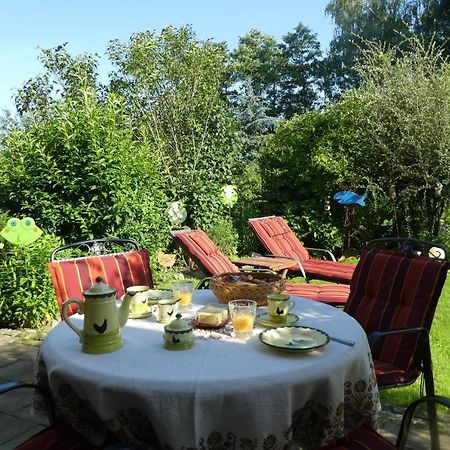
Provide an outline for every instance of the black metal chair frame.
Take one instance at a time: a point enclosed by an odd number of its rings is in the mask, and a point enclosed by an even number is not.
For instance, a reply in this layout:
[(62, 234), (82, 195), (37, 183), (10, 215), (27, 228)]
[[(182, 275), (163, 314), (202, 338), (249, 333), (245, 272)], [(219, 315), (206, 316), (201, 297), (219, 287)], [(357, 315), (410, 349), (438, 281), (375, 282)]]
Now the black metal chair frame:
[[(436, 259), (449, 260), (449, 250), (442, 244), (430, 241), (406, 237), (391, 237), (389, 238), (379, 238), (373, 239), (367, 242), (367, 246), (387, 250), (395, 250), (406, 253), (425, 256)], [(440, 248), (444, 253), (443, 257), (434, 255), (430, 250), (433, 248)]]
[(88, 255), (101, 255), (115, 253), (113, 247), (117, 246), (123, 250), (121, 251), (134, 250), (139, 250), (139, 245), (135, 240), (131, 239), (105, 238), (101, 238), (97, 239), (87, 240), (72, 243), (61, 246), (53, 250), (50, 256), (50, 261), (55, 261), (61, 259), (67, 259), (58, 257), (65, 252), (63, 251), (70, 249), (83, 251)]

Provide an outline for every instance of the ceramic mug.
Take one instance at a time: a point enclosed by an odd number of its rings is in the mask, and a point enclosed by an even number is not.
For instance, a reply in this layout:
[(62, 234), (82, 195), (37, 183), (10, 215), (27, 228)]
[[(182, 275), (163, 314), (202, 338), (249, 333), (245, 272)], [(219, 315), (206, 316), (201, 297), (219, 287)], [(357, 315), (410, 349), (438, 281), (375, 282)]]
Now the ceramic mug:
[(286, 322), (289, 311), (295, 306), (294, 300), (290, 299), (289, 295), (278, 293), (267, 294), (267, 300), (269, 317), (270, 321), (279, 323)]
[(151, 311), (155, 316), (158, 322), (166, 324), (174, 320), (178, 311), (178, 306), (180, 299), (170, 298), (172, 299), (164, 299), (160, 300), (155, 304), (151, 306)]
[(151, 313), (150, 308), (148, 304), (148, 299), (150, 288), (144, 285), (138, 285), (134, 286), (131, 286), (126, 289), (126, 292), (131, 295), (133, 295), (130, 304), (130, 314), (137, 315), (142, 315)]

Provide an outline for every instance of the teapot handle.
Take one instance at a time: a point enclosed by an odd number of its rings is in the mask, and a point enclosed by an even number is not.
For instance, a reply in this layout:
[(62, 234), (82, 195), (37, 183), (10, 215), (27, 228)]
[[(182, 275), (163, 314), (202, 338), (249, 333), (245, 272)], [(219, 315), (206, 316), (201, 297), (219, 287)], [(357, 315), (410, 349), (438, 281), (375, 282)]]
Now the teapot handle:
[(78, 313), (80, 314), (84, 314), (84, 303), (82, 302), (78, 299), (74, 298), (69, 299), (63, 303), (62, 308), (62, 315), (63, 319), (67, 324), (70, 328), (72, 328), (75, 333), (79, 335), (80, 341), (82, 340), (82, 330), (75, 326), (72, 321), (68, 318), (67, 314), (67, 310), (68, 306), (72, 303), (75, 303), (79, 305), (79, 309)]

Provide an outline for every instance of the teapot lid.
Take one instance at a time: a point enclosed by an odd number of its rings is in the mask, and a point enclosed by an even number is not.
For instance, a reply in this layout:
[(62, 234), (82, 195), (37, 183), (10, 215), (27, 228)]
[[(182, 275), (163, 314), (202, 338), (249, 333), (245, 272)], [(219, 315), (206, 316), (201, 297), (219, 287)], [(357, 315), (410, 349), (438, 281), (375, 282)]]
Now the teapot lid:
[(164, 327), (165, 331), (167, 331), (175, 333), (184, 333), (191, 332), (193, 328), (191, 324), (186, 320), (182, 319), (182, 314), (178, 313), (175, 320), (174, 320)]
[(116, 293), (117, 289), (109, 287), (107, 284), (103, 283), (101, 275), (96, 278), (96, 284), (92, 285), (89, 289), (83, 292), (83, 296), (92, 297), (102, 297), (111, 295)]

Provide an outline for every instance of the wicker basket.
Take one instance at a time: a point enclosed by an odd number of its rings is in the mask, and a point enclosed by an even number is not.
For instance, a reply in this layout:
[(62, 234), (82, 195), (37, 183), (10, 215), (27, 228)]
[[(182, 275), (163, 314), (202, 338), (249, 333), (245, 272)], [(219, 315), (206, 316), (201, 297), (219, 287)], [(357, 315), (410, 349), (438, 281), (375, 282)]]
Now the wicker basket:
[(260, 272), (255, 272), (251, 273), (225, 273), (212, 277), (209, 284), (209, 287), (221, 303), (227, 303), (232, 300), (239, 299), (248, 299), (255, 300), (258, 306), (262, 306), (267, 304), (267, 295), (271, 293), (279, 293), (283, 290), (285, 282), (284, 278), (276, 274)]

